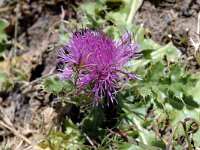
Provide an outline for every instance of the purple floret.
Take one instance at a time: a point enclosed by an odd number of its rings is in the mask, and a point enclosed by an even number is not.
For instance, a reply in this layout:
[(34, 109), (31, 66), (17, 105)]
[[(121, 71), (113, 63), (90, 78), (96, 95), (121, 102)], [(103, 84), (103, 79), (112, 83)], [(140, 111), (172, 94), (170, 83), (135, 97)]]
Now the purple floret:
[[(92, 87), (91, 94), (94, 94), (94, 99), (93, 103), (97, 105), (100, 100), (107, 98), (111, 103), (117, 102), (115, 97), (118, 91), (122, 89), (126, 82), (125, 79), (133, 79), (137, 78), (137, 75), (126, 72), (123, 67), (127, 61), (140, 56), (135, 52), (139, 52), (139, 46), (136, 44), (131, 42), (131, 35), (127, 32), (118, 42), (114, 42), (111, 38), (107, 37), (104, 32), (98, 31), (94, 31), (87, 29), (76, 32), (73, 36), (69, 41), (67, 45), (62, 48), (58, 57), (58, 61), (64, 64), (64, 69), (60, 69), (62, 73), (61, 72), (61, 77), (68, 80), (72, 80), (79, 88), (86, 89), (89, 85)], [(121, 85), (117, 84), (121, 81)]]

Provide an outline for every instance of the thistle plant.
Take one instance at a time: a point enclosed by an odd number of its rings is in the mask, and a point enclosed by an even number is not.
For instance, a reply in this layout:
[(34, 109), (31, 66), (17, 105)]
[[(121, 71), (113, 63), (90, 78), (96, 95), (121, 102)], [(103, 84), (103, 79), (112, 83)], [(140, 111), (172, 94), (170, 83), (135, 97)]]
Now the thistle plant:
[(196, 39), (194, 41), (192, 37), (190, 37), (190, 39), (191, 43), (194, 48), (194, 55), (196, 60), (199, 65), (200, 65), (200, 14), (199, 12), (198, 18), (197, 29), (197, 33), (195, 35)]
[(132, 42), (132, 35), (128, 32), (117, 42), (115, 42), (109, 37), (101, 31), (95, 31), (88, 29), (83, 29), (75, 32), (67, 44), (61, 49), (58, 58), (58, 62), (64, 66), (59, 68), (59, 71), (61, 71), (60, 77), (64, 79), (72, 81), (75, 87), (77, 87), (80, 89), (86, 89), (90, 87), (91, 91), (89, 95), (94, 95), (93, 104), (97, 105), (102, 100), (107, 99), (107, 106), (110, 102), (113, 103), (117, 103), (116, 94), (127, 84), (126, 79), (138, 79), (138, 75), (127, 72), (123, 69), (125, 63), (132, 59), (136, 58), (141, 55), (136, 53), (139, 52), (139, 46)]
[[(93, 29), (103, 28), (105, 32), (87, 29), (82, 29), (77, 31), (70, 37), (62, 31), (69, 27), (74, 26), (74, 22), (62, 22), (60, 36), (62, 41), (69, 41), (62, 47), (58, 56), (59, 78), (55, 77), (46, 79), (43, 86), (45, 90), (64, 99), (67, 104), (61, 110), (63, 125), (62, 129), (67, 129), (63, 132), (52, 132), (48, 142), (51, 149), (139, 149), (168, 149), (194, 149), (200, 147), (199, 140), (200, 133), (198, 120), (199, 120), (200, 105), (199, 100), (200, 94), (199, 90), (200, 86), (200, 82), (199, 73), (192, 73), (180, 63), (181, 53), (172, 43), (162, 46), (157, 43), (147, 36), (149, 31), (144, 29), (142, 25), (138, 26), (133, 24), (134, 14), (140, 3), (136, 4), (139, 0), (110, 1), (110, 3), (94, 1), (82, 4), (79, 10), (84, 7), (82, 18), (79, 22), (83, 23), (84, 26)], [(196, 60), (199, 55), (200, 40), (199, 36), (195, 36), (191, 41), (194, 47)], [(126, 63), (135, 58), (139, 57), (139, 46), (132, 41), (132, 36), (130, 32), (135, 34), (135, 40), (139, 43), (142, 50), (143, 57), (142, 58)], [(126, 28), (130, 31), (120, 38), (118, 37), (119, 30), (123, 30)], [(135, 82), (128, 82), (127, 79), (139, 79), (135, 72), (138, 72), (143, 80)], [(200, 16), (199, 16), (197, 35), (200, 33)], [(100, 107), (86, 107), (91, 104), (100, 105)], [(111, 35), (119, 40), (115, 41), (107, 35)], [(113, 10), (107, 10), (111, 6), (116, 6)], [(129, 83), (131, 85), (119, 93)], [(130, 66), (132, 64), (133, 68), (125, 68)], [(107, 16), (102, 15), (103, 11)], [(90, 101), (89, 105), (84, 105)], [(120, 105), (112, 105), (118, 103)], [(184, 128), (179, 127), (180, 124)]]

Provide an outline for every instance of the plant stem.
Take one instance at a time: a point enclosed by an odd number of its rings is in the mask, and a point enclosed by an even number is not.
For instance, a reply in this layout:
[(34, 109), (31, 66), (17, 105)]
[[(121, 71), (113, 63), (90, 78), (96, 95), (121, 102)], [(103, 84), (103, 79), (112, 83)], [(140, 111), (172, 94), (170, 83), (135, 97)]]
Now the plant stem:
[(127, 20), (127, 24), (131, 24), (133, 21), (133, 17), (134, 19), (135, 14), (141, 5), (143, 1), (144, 0), (133, 0), (132, 3), (129, 15)]
[[(139, 131), (140, 131), (144, 130), (142, 129), (140, 124), (138, 120), (134, 117), (133, 120)], [(143, 132), (140, 132), (140, 135), (144, 144), (147, 144), (147, 141), (145, 137)]]
[(183, 125), (184, 131), (188, 145), (189, 146), (189, 150), (193, 150), (192, 149), (191, 143), (187, 132), (186, 125), (186, 123), (183, 123), (185, 124), (181, 124)]

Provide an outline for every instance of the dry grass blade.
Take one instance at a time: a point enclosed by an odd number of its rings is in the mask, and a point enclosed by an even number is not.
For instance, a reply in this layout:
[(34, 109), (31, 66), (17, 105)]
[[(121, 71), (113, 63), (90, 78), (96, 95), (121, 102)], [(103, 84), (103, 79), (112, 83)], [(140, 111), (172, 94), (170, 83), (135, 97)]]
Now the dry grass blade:
[[(0, 120), (0, 126), (4, 127), (5, 128), (6, 128), (12, 132), (15, 136), (20, 138), (28, 144), (31, 145), (32, 143), (32, 142), (18, 131), (17, 131), (12, 123), (6, 114), (3, 108), (0, 106), (0, 110), (3, 115), (3, 117), (2, 115), (3, 121)], [(35, 149), (36, 150), (43, 150), (38, 146), (36, 144)], [(20, 147), (20, 143), (18, 146)]]
[(11, 127), (2, 121), (0, 121), (0, 126), (2, 126), (8, 129), (15, 135), (19, 137), (24, 140), (24, 141), (30, 145), (31, 145), (31, 141), (27, 138), (21, 134), (13, 127)]
[(153, 127), (156, 133), (156, 134), (160, 140), (161, 139), (165, 144), (166, 145), (169, 143), (163, 138), (162, 138), (159, 132), (158, 122), (160, 117), (161, 117), (161, 116), (163, 112), (160, 113), (155, 117), (154, 122), (154, 127)]
[[(25, 149), (23, 150), (29, 150), (37, 146), (37, 144), (38, 144), (44, 141), (46, 139), (42, 139), (34, 143)], [(40, 149), (42, 150), (41, 147)]]
[(24, 141), (22, 140), (16, 148), (15, 150), (20, 150), (20, 148)]

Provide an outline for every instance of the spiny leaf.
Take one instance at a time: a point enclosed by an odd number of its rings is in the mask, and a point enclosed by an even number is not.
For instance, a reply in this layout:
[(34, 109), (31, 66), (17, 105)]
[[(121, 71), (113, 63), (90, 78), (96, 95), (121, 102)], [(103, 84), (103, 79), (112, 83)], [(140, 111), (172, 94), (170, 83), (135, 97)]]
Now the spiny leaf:
[(142, 97), (145, 98), (147, 96), (152, 94), (151, 85), (150, 84), (146, 84), (142, 83), (141, 86), (137, 87), (137, 90)]
[(171, 80), (171, 84), (172, 83), (180, 81), (181, 76), (183, 72), (179, 64), (174, 64), (170, 66), (169, 69), (169, 75)]
[(175, 47), (171, 44), (173, 43), (170, 43), (165, 46), (158, 49), (153, 52), (152, 53), (152, 58), (154, 61), (158, 61), (163, 60), (164, 56), (166, 56), (168, 61), (173, 62), (177, 62), (180, 58), (180, 54), (181, 54), (179, 50)]
[(178, 98), (181, 99), (183, 98), (183, 93), (185, 92), (186, 88), (186, 86), (180, 83), (174, 83), (170, 85), (169, 84), (168, 91), (169, 91), (173, 92), (173, 95)]
[(159, 102), (164, 102), (164, 101), (167, 96), (166, 92), (167, 86), (165, 85), (161, 85), (157, 84), (159, 85), (153, 85), (152, 83), (152, 91), (157, 95), (155, 96)]
[(160, 62), (158, 62), (156, 63), (151, 65), (151, 66), (148, 72), (146, 79), (147, 81), (158, 82), (161, 77), (163, 76), (164, 72), (164, 64)]

